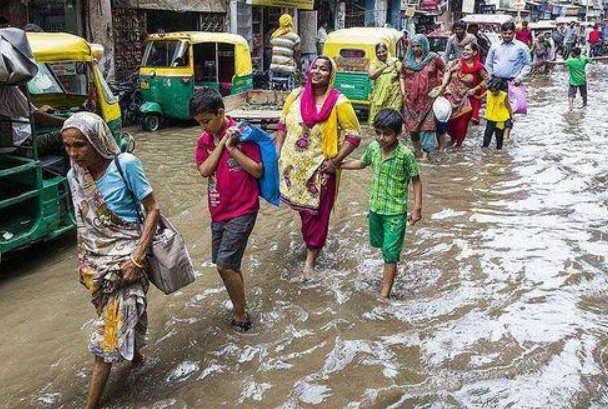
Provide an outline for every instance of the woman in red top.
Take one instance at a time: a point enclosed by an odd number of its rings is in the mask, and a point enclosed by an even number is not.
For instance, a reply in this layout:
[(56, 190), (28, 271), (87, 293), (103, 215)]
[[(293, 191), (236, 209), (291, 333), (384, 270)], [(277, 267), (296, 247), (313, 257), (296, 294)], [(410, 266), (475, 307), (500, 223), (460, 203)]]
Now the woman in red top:
[(411, 39), (403, 66), (400, 80), (402, 95), (404, 95), (403, 114), (405, 132), (410, 135), (416, 154), (426, 157), (435, 147), (436, 121), (432, 109), (433, 99), (428, 95), (432, 90), (440, 86), (445, 66), (443, 61), (436, 53), (430, 52), (429, 42), (426, 36), (418, 34)]
[(464, 49), (462, 59), (453, 61), (446, 72), (440, 93), (451, 102), (453, 108), (452, 115), (448, 123), (448, 133), (452, 139), (451, 143), (456, 145), (456, 147), (460, 147), (465, 139), (471, 119), (476, 109), (478, 110), (481, 103), (481, 97), (489, 80), (489, 75), (483, 64), (479, 63), (479, 46), (476, 44), (468, 44)]

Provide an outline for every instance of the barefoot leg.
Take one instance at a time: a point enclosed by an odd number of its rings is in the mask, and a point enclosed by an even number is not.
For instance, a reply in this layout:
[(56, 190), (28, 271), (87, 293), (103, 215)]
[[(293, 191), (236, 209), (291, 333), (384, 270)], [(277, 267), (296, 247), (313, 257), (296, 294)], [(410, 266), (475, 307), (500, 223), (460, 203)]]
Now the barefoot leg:
[(307, 255), (305, 265), (303, 272), (304, 278), (311, 278), (314, 273), (316, 265), (316, 262), (321, 250), (319, 249), (307, 249)]
[(88, 397), (85, 409), (97, 409), (101, 401), (102, 395), (110, 374), (112, 363), (107, 363), (101, 358), (95, 355), (95, 361), (88, 392)]
[(234, 317), (237, 321), (242, 322), (246, 321), (248, 317), (246, 310), (246, 299), (244, 285), (244, 280), (240, 271), (234, 270), (229, 268), (223, 269), (217, 269), (223, 281), (228, 293), (234, 309)]
[(395, 277), (396, 277), (397, 263), (385, 263), (384, 266), (382, 285), (382, 289), (381, 294), (382, 298), (388, 299), (390, 296)]

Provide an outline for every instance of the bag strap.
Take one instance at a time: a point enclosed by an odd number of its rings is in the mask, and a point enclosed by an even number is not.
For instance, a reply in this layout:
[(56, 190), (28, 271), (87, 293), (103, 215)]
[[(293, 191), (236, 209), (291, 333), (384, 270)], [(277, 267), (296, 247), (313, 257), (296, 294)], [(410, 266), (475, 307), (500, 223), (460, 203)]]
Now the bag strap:
[(128, 181), (125, 176), (121, 165), (119, 159), (120, 153), (114, 157), (114, 162), (117, 169), (120, 175), (124, 182), (128, 192), (132, 199), (135, 205), (137, 214), (138, 223), (142, 225), (144, 224), (143, 220), (143, 216), (141, 211), (140, 202), (135, 196), (130, 186)]

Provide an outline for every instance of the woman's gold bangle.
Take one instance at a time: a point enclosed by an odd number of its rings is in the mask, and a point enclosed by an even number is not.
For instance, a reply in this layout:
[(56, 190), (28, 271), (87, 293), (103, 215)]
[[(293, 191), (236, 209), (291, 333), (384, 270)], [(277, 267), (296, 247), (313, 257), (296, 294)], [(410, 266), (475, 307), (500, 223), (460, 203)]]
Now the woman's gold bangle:
[(134, 265), (140, 269), (143, 269), (144, 267), (144, 265), (142, 264), (140, 264), (136, 261), (135, 260), (132, 254), (130, 255), (130, 259)]

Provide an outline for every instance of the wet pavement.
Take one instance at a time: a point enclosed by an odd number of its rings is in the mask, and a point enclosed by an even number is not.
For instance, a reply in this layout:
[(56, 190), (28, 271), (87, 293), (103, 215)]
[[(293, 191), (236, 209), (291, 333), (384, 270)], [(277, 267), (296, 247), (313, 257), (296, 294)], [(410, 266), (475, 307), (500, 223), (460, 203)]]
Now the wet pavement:
[[(145, 367), (130, 372), (128, 365), (114, 367), (103, 408), (265, 408), (276, 409), (317, 408), (604, 408), (608, 406), (608, 377), (604, 364), (608, 350), (606, 234), (608, 169), (606, 117), (608, 102), (608, 64), (589, 67), (590, 108), (567, 113), (565, 72), (559, 68), (550, 78), (535, 79), (530, 89), (531, 115), (517, 119), (514, 136), (502, 152), (480, 150), (482, 127), (476, 127), (460, 152), (452, 151), (421, 165), (424, 188), (424, 218), (408, 235), (405, 257), (396, 285), (394, 301), (384, 303), (378, 300), (382, 262), (379, 254), (367, 245), (366, 209), (370, 172), (347, 172), (332, 221), (329, 241), (314, 282), (299, 283), (305, 250), (299, 234), (299, 217), (287, 209), (263, 208), (245, 256), (247, 290), (255, 326), (249, 334), (236, 333), (229, 327), (230, 311), (226, 293), (210, 261), (210, 226), (205, 200), (206, 185), (191, 165), (197, 128), (176, 127), (153, 134), (137, 134), (137, 148), (163, 208), (186, 237), (198, 272), (198, 280), (181, 292), (167, 297), (153, 289), (149, 299), (150, 334)], [(94, 313), (85, 289), (78, 284), (72, 236), (25, 253), (21, 259), (3, 265), (0, 283), (0, 408), (83, 408), (92, 359), (86, 349), (89, 325)]]

